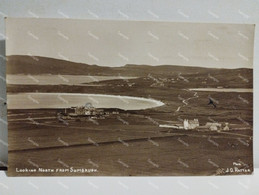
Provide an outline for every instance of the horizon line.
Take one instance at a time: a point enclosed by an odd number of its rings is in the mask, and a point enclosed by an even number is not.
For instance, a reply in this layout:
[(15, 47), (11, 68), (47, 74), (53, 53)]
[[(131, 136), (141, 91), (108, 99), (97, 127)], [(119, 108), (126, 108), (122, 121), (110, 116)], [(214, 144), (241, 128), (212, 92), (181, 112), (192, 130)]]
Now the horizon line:
[[(252, 68), (248, 67), (230, 68), (225, 68), (211, 67), (199, 66), (193, 65), (195, 66), (186, 65), (164, 64), (149, 65), (147, 64), (126, 64), (119, 66), (107, 66), (95, 64), (91, 64), (80, 62), (73, 61), (69, 61), (69, 59), (64, 59), (48, 57), (44, 56), (28, 55), (22, 55), (17, 54), (13, 55), (6, 55), (6, 57), (17, 56), (22, 56), (31, 57), (33, 60), (38, 61), (34, 59), (34, 57), (37, 58), (37, 57), (41, 58), (45, 58), (59, 60), (73, 63), (89, 65), (90, 66), (97, 66), (102, 67), (117, 68), (124, 67), (128, 65), (143, 66), (155, 67), (162, 66), (175, 66), (182, 67), (180, 66), (186, 67), (195, 68), (199, 68), (216, 69), (226, 69), (230, 70), (241, 69), (249, 69), (253, 70), (253, 66)], [(8, 62), (8, 60), (5, 61)]]

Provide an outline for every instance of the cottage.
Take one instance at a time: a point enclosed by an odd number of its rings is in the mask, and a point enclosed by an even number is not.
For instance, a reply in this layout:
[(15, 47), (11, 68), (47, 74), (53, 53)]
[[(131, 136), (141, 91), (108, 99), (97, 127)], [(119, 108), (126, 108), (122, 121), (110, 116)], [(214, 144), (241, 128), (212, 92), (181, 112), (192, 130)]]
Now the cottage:
[(213, 122), (207, 122), (205, 126), (206, 127), (213, 131), (216, 131), (221, 129), (222, 128), (222, 124), (215, 122), (211, 123)]
[(197, 129), (195, 128), (199, 127), (199, 123), (198, 119), (191, 120), (185, 119), (184, 118), (183, 125), (185, 130), (192, 129)]
[(230, 130), (229, 125), (229, 123), (225, 123), (225, 125), (223, 129), (225, 131), (226, 131)]

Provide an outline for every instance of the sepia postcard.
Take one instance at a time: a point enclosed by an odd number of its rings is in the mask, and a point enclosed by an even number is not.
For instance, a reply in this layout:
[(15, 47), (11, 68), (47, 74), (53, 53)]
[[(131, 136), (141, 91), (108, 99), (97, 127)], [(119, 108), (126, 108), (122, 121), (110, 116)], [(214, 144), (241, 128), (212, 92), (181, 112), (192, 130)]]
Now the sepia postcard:
[(254, 24), (187, 23), (148, 21), (134, 21), (24, 18), (6, 18), (6, 67), (8, 122), (8, 176), (156, 176), (237, 175), (253, 173), (253, 68)]

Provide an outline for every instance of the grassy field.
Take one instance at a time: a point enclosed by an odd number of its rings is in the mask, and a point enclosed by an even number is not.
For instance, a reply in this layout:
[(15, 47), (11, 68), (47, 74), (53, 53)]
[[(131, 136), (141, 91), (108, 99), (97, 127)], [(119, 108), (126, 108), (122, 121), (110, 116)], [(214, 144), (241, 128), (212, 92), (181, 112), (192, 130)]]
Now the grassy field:
[[(84, 119), (80, 121), (73, 119), (67, 119), (61, 122), (57, 117), (58, 109), (8, 110), (8, 132), (9, 140), (8, 172), (9, 176), (40, 175), (113, 175), (133, 176), (158, 175), (214, 175), (237, 174), (251, 174), (253, 170), (252, 137), (253, 133), (253, 93), (223, 92), (196, 92), (187, 90), (191, 88), (213, 87), (236, 88), (252, 88), (252, 71), (248, 69), (223, 70), (217, 69), (167, 67), (150, 67), (129, 65), (123, 68), (115, 68), (114, 74), (124, 76), (135, 76), (139, 78), (127, 80), (120, 79), (107, 81), (93, 82), (94, 86), (40, 85), (7, 85), (7, 93), (36, 92), (57, 92), (107, 94), (151, 98), (162, 101), (166, 105), (150, 109), (134, 111), (124, 111), (117, 115), (111, 115), (103, 119), (96, 119), (92, 120)], [(209, 131), (208, 129), (198, 130), (179, 130), (158, 127), (161, 124), (182, 123), (183, 119), (193, 119), (198, 118), (201, 126), (208, 122), (227, 122), (232, 125), (230, 131), (224, 132)], [(42, 168), (47, 169), (54, 169), (54, 172), (17, 172), (16, 168), (21, 169), (25, 168), (34, 169)], [(71, 172), (70, 167), (81, 169), (96, 169), (96, 172)], [(99, 66), (90, 71), (91, 75), (100, 75)], [(103, 75), (112, 75), (112, 70), (104, 68), (102, 72)], [(214, 99), (217, 107), (208, 104), (210, 97)]]

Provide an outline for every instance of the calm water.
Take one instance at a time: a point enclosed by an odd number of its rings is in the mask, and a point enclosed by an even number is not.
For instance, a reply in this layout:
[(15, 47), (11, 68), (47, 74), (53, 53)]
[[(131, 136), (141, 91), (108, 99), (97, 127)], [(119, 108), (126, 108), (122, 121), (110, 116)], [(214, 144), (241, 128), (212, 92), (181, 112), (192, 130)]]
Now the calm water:
[(9, 84), (24, 85), (82, 85), (85, 83), (89, 83), (99, 81), (109, 80), (120, 79), (133, 79), (138, 77), (130, 77), (110, 76), (94, 76), (74, 75), (24, 75), (21, 74), (17, 75), (12, 75), (8, 74), (6, 78), (7, 78), (7, 83)]
[(253, 91), (253, 89), (249, 88), (193, 88), (189, 90), (196, 91), (206, 91), (221, 92), (247, 92), (252, 93)]
[(8, 109), (28, 109), (51, 108), (68, 108), (74, 106), (82, 106), (87, 103), (91, 103), (94, 107), (99, 108), (117, 108), (127, 110), (138, 110), (156, 107), (164, 105), (164, 103), (156, 100), (138, 97), (122, 96), (111, 95), (91, 94), (66, 93), (65, 93), (20, 93), (16, 94), (7, 94), (7, 100)]

